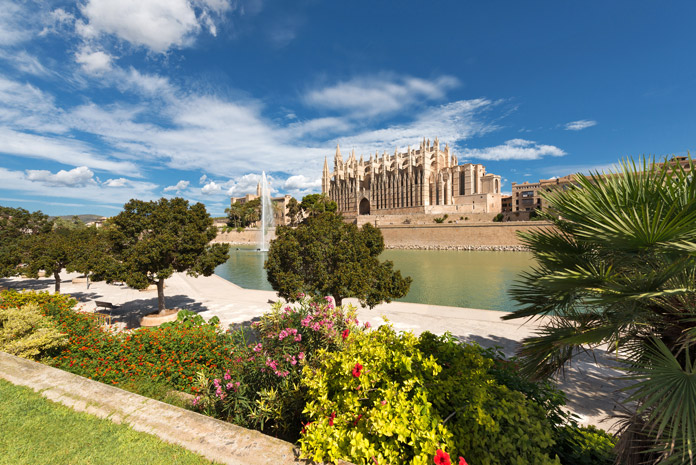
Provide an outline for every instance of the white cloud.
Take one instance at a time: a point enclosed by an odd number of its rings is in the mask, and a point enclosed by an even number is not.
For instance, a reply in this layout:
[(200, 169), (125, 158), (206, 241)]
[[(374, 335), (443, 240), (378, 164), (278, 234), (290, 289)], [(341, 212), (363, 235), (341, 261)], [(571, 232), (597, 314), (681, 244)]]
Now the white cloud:
[(462, 100), (431, 108), (421, 112), (413, 122), (375, 130), (370, 130), (340, 139), (341, 146), (348, 148), (355, 148), (356, 152), (367, 156), (377, 149), (381, 151), (385, 149), (391, 152), (396, 148), (404, 148), (409, 145), (418, 146), (424, 137), (431, 138), (438, 137), (443, 144), (447, 143), (453, 146), (458, 142), (498, 129), (495, 125), (486, 122), (480, 117), (480, 113), (489, 109), (497, 103), (486, 99), (475, 99), (473, 100)]
[(89, 47), (84, 47), (76, 53), (76, 62), (81, 64), (83, 70), (89, 74), (101, 74), (111, 69), (112, 56), (100, 50), (94, 51)]
[(25, 50), (19, 51), (15, 50), (8, 52), (0, 49), (0, 59), (6, 60), (8, 62), (17, 70), (23, 73), (38, 76), (48, 76), (52, 72), (45, 68), (44, 66), (37, 57), (29, 54)]
[(29, 181), (37, 181), (49, 186), (82, 187), (95, 182), (93, 178), (94, 174), (87, 166), (81, 166), (68, 171), (61, 170), (54, 174), (47, 170), (26, 170), (26, 176)]
[(118, 178), (114, 179), (109, 179), (103, 183), (104, 186), (109, 187), (124, 187), (130, 184), (130, 180), (129, 180), (125, 178)]
[(297, 198), (300, 198), (310, 193), (321, 191), (321, 178), (311, 178), (301, 174), (291, 176), (284, 181), (281, 186), (281, 190)]
[(522, 139), (513, 139), (505, 142), (505, 144), (496, 146), (479, 149), (464, 149), (462, 153), (464, 157), (495, 161), (504, 160), (535, 160), (545, 156), (550, 156), (559, 157), (567, 154), (561, 149), (552, 145), (542, 145), (535, 142)]
[(184, 190), (189, 187), (190, 182), (186, 180), (180, 180), (176, 185), (168, 186), (163, 189), (164, 192), (179, 192)]
[[(133, 198), (148, 200), (159, 198), (154, 192), (158, 185), (149, 182), (131, 181), (122, 187), (106, 187), (94, 181), (87, 180), (83, 185), (79, 183), (81, 172), (83, 176), (82, 180), (87, 179), (83, 169), (78, 171), (76, 177), (74, 174), (60, 175), (60, 171), (55, 174), (45, 170), (39, 170), (15, 171), (0, 167), (0, 178), (2, 182), (0, 186), (0, 191), (6, 190), (46, 198), (47, 194), (47, 182), (50, 186), (50, 195), (51, 199), (74, 198), (86, 202), (99, 202), (100, 204), (121, 205)], [(69, 185), (71, 176), (76, 180), (77, 184)]]
[(28, 11), (22, 7), (19, 3), (11, 0), (0, 0), (0, 45), (15, 45), (25, 41), (32, 36), (32, 30), (28, 16)]
[(208, 175), (204, 174), (200, 177), (199, 182), (199, 184), (203, 184), (205, 183), (207, 179), (207, 176)]
[(215, 194), (220, 192), (222, 191), (222, 187), (212, 180), (201, 188), (201, 193), (205, 195)]
[(135, 175), (140, 171), (133, 162), (111, 160), (92, 154), (85, 143), (71, 139), (58, 137), (47, 137), (0, 128), (0, 153), (16, 155), (42, 159), (47, 159), (75, 166), (86, 166), (90, 168), (99, 169), (116, 173)]
[(387, 75), (368, 78), (358, 78), (342, 82), (332, 86), (310, 91), (305, 97), (305, 102), (310, 105), (336, 110), (347, 111), (362, 115), (375, 115), (395, 112), (407, 106), (426, 100), (438, 100), (444, 98), (447, 91), (455, 87), (459, 84), (458, 80), (451, 76), (442, 76), (433, 80), (428, 80), (411, 77), (401, 78)]
[(165, 0), (89, 0), (79, 8), (87, 21), (79, 20), (76, 25), (78, 33), (87, 40), (96, 39), (103, 34), (111, 34), (136, 46), (143, 46), (157, 53), (163, 53), (172, 48), (179, 48), (189, 45), (202, 28), (202, 23), (215, 36), (216, 28), (211, 15), (219, 15), (231, 9), (231, 4), (227, 1), (217, 0), (211, 1)]
[[(256, 194), (257, 190), (257, 186), (261, 179), (261, 175), (254, 173), (248, 173), (234, 180), (230, 180), (231, 186), (227, 191), (227, 195), (231, 197), (240, 197), (249, 194)], [(271, 185), (271, 192), (273, 192), (272, 184), (273, 180), (267, 178), (267, 179)]]
[(596, 125), (598, 122), (591, 120), (579, 120), (567, 123), (564, 126), (566, 130), (579, 131)]

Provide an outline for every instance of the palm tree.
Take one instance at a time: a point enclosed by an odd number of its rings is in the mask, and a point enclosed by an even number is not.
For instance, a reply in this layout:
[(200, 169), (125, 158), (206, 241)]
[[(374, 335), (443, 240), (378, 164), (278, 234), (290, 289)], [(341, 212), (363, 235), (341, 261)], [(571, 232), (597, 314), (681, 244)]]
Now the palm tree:
[(539, 379), (562, 371), (565, 365), (579, 352), (608, 344), (624, 364), (625, 378), (637, 381), (630, 388), (632, 393), (625, 405), (630, 414), (624, 419), (617, 448), (620, 463), (693, 463), (696, 444), (696, 358), (693, 353), (696, 340), (696, 185), (694, 164), (690, 157), (684, 166), (672, 160), (657, 164), (651, 160), (623, 161), (617, 173), (577, 175), (575, 187), (545, 193), (550, 208), (541, 215), (555, 224), (555, 228), (541, 229), (520, 236), (537, 260), (537, 265), (518, 280), (511, 291), (521, 308), (504, 319), (545, 317), (545, 323), (535, 336), (525, 339), (520, 352), (526, 374)]

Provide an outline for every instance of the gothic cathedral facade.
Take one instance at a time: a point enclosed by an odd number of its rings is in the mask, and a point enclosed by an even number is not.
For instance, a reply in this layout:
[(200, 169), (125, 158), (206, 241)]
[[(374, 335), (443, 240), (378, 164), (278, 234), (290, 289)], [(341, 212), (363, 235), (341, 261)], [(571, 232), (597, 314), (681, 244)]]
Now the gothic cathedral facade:
[(467, 163), (460, 165), (447, 144), (442, 150), (436, 138), (432, 144), (424, 139), (418, 149), (408, 148), (406, 152), (372, 156), (366, 161), (361, 157), (357, 160), (354, 150), (345, 162), (337, 145), (333, 171), (329, 171), (328, 163), (325, 158), (322, 180), (322, 191), (338, 204), (338, 208), (344, 215), (353, 216), (364, 215), (470, 213), (498, 213), (501, 209), (500, 176), (486, 173), (484, 165)]

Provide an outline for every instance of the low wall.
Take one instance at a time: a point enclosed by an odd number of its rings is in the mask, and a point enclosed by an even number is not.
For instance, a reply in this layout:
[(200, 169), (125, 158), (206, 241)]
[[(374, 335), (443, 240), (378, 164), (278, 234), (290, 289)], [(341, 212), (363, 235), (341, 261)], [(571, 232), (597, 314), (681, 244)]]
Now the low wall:
[(552, 227), (550, 222), (533, 222), (485, 223), (469, 224), (442, 224), (420, 225), (378, 225), (384, 239), (386, 248), (415, 249), (468, 249), (491, 250), (522, 250), (523, 246), (517, 235), (517, 231), (529, 231), (535, 229)]
[[(238, 233), (236, 230), (226, 232), (219, 231), (217, 237), (211, 242), (218, 243), (243, 244), (255, 245), (258, 244), (260, 234), (260, 230), (255, 228), (247, 228)], [(272, 228), (269, 232), (269, 240), (275, 239), (275, 228)]]

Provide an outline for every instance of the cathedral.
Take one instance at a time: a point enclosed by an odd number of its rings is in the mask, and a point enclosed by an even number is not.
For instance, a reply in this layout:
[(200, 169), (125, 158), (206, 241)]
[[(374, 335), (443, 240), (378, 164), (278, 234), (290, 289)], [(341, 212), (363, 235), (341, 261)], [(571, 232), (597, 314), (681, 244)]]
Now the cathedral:
[(381, 157), (378, 153), (364, 161), (362, 154), (357, 160), (354, 150), (345, 162), (337, 145), (333, 171), (329, 170), (328, 162), (325, 158), (322, 180), (322, 191), (338, 204), (339, 211), (348, 216), (369, 215), (433, 214), (454, 213), (495, 213), (501, 211), (500, 176), (486, 173), (484, 165), (467, 163), (461, 166), (447, 145), (442, 149), (437, 138), (432, 143), (424, 138), (419, 148), (413, 149), (409, 146), (406, 152), (395, 151), (393, 156), (385, 152)]

